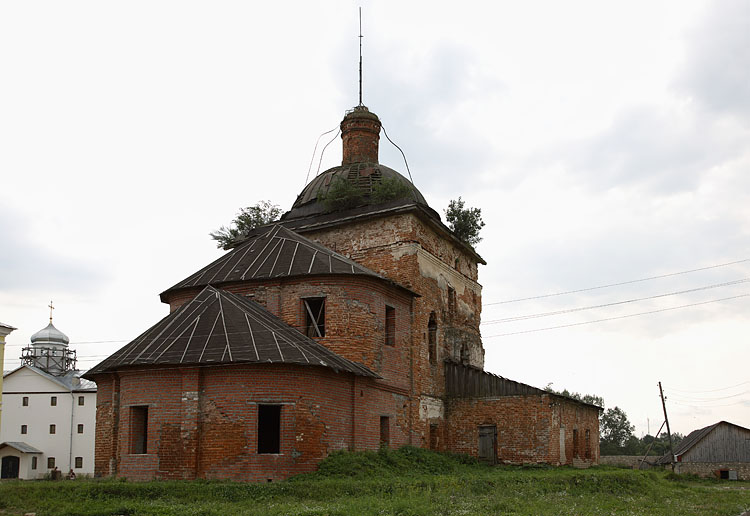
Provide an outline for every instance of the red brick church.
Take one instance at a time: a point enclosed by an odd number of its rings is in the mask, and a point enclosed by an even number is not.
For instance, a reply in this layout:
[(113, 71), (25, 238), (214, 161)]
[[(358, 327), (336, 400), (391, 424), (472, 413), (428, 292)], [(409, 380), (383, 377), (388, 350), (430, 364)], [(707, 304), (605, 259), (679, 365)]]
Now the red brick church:
[(170, 314), (86, 374), (98, 384), (96, 435), (96, 474), (138, 479), (205, 478), (268, 481), (310, 471), (333, 450), (367, 450), (408, 445), (473, 455), (492, 463), (594, 464), (598, 462), (598, 408), (483, 371), (484, 351), (480, 334), (481, 286), (477, 281), (481, 257), (447, 228), (419, 191), (404, 176), (378, 162), (380, 120), (363, 105), (351, 110), (342, 120), (343, 163), (314, 177), (280, 221), (260, 228), (219, 259), (161, 293), (161, 300), (170, 306)]

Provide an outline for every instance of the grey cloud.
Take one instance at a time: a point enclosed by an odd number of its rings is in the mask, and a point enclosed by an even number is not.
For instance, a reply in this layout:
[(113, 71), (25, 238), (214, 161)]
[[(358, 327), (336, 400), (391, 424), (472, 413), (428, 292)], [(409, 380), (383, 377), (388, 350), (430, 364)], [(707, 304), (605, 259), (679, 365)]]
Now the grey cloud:
[(746, 151), (746, 135), (741, 131), (734, 131), (723, 126), (716, 119), (694, 113), (684, 114), (675, 113), (666, 108), (641, 106), (622, 113), (609, 129), (585, 141), (569, 142), (547, 150), (535, 164), (535, 168), (543, 168), (552, 161), (562, 161), (577, 184), (582, 182), (592, 190), (604, 190), (621, 186), (639, 186), (645, 191), (657, 194), (670, 194), (694, 190), (711, 168), (735, 159)]
[(92, 269), (84, 263), (77, 263), (59, 253), (36, 245), (25, 236), (27, 229), (22, 218), (5, 207), (0, 207), (0, 239), (2, 246), (0, 253), (0, 286), (4, 291), (44, 289), (48, 290), (73, 289), (79, 292), (92, 291), (103, 280), (104, 275), (101, 271)]
[(707, 108), (717, 113), (743, 117), (745, 125), (750, 125), (750, 52), (750, 4), (745, 0), (723, 0), (709, 3), (707, 12), (701, 23), (688, 34), (687, 61), (684, 69), (675, 83), (676, 87), (690, 95)]
[[(405, 153), (416, 185), (421, 189), (439, 192), (456, 192), (455, 179), (481, 169), (491, 157), (491, 146), (484, 140), (473, 135), (457, 135), (456, 131), (448, 131), (446, 136), (437, 134), (430, 125), (443, 118), (473, 94), (472, 80), (476, 79), (477, 67), (471, 52), (456, 46), (444, 44), (432, 49), (419, 66), (419, 72), (402, 75), (396, 72), (403, 64), (394, 65), (395, 56), (399, 55), (397, 47), (385, 45), (372, 50), (372, 55), (368, 56), (363, 102), (380, 117), (389, 136)], [(381, 138), (381, 162), (407, 175), (402, 155), (385, 138)], [(340, 55), (337, 72), (342, 83), (351, 82), (352, 78), (349, 56)], [(483, 78), (482, 83), (490, 88), (503, 88), (488, 78)]]

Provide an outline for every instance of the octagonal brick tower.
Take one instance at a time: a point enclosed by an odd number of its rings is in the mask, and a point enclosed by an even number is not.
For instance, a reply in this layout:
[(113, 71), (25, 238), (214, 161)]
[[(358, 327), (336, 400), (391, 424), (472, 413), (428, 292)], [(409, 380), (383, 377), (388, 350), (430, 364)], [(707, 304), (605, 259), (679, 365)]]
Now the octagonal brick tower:
[[(472, 247), (458, 239), (442, 222), (438, 213), (430, 207), (422, 194), (411, 181), (395, 170), (380, 163), (378, 154), (381, 125), (379, 117), (364, 106), (358, 106), (346, 113), (340, 125), (343, 150), (342, 164), (322, 172), (310, 181), (298, 196), (291, 210), (282, 217), (282, 224), (419, 293), (412, 306), (413, 332), (411, 338), (411, 399), (414, 404), (412, 427), (415, 433), (413, 444), (440, 448), (445, 425), (444, 416), (446, 362), (460, 363), (482, 370), (484, 365), (484, 351), (479, 330), (481, 306), (481, 286), (478, 282), (478, 263), (485, 263)], [(334, 184), (343, 179), (359, 191), (358, 201), (342, 208), (333, 208), (324, 202)], [(384, 200), (378, 193), (378, 187), (387, 181), (389, 187), (401, 191), (396, 197)]]

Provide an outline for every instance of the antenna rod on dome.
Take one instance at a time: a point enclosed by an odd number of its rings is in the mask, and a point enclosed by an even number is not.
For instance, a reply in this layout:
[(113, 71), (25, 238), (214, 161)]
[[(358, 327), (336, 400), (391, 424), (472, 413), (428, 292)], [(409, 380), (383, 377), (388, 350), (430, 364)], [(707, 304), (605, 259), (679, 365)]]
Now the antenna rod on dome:
[(360, 5), (359, 10), (359, 26), (360, 30), (359, 39), (359, 106), (363, 106), (362, 99), (362, 36), (362, 19), (361, 12), (362, 10)]

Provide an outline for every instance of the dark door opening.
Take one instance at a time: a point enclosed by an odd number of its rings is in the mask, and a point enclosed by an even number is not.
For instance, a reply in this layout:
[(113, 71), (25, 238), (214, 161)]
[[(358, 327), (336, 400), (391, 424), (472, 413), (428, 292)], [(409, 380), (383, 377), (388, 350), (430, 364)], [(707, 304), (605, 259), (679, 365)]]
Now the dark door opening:
[(0, 478), (5, 479), (11, 479), (19, 477), (19, 472), (20, 458), (16, 456), (6, 456), (2, 458), (0, 470)]
[(389, 447), (390, 443), (390, 431), (389, 416), (380, 416), (380, 447)]
[(486, 425), (482, 426), (479, 426), (479, 438), (478, 457), (480, 461), (492, 464), (496, 464), (497, 450), (497, 429), (495, 425)]
[(281, 405), (258, 405), (258, 454), (280, 454), (281, 411)]

